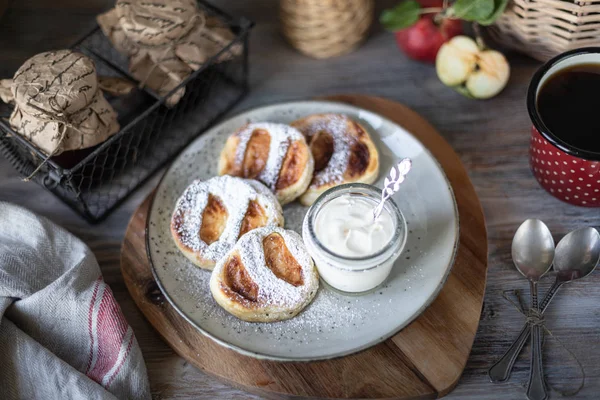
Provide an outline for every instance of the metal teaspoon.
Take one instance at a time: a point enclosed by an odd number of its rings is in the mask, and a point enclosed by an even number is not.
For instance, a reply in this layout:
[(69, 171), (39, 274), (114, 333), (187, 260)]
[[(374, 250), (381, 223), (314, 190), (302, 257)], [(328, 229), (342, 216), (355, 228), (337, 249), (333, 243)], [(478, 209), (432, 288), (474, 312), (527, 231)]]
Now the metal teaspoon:
[[(561, 239), (556, 248), (553, 268), (557, 274), (554, 285), (550, 288), (540, 306), (541, 314), (545, 311), (560, 287), (564, 284), (589, 275), (596, 267), (600, 260), (600, 235), (595, 228), (582, 228), (569, 233)], [(524, 346), (530, 335), (531, 331), (530, 325), (526, 323), (517, 338), (506, 352), (488, 371), (491, 381), (496, 383), (506, 381), (509, 377), (518, 355)]]
[[(555, 245), (551, 233), (548, 228), (540, 219), (528, 219), (521, 224), (514, 236), (511, 251), (513, 261), (518, 271), (530, 281), (531, 309), (539, 311), (537, 291), (537, 284), (539, 280), (551, 267), (555, 253)], [(543, 375), (541, 347), (541, 330), (539, 325), (532, 325), (532, 345), (530, 377), (527, 390), (527, 397), (531, 400), (543, 400), (548, 398)]]

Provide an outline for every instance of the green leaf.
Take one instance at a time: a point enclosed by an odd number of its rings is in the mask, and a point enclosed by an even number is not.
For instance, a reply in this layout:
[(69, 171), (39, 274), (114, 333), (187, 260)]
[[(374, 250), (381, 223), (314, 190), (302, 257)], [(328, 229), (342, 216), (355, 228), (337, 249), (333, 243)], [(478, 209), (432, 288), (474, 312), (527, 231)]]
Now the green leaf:
[(508, 1), (509, 0), (494, 0), (494, 10), (492, 14), (486, 18), (481, 20), (476, 21), (481, 25), (485, 25), (483, 26), (491, 25), (504, 11), (507, 5)]
[(468, 21), (476, 21), (485, 20), (491, 16), (494, 11), (494, 0), (457, 0), (452, 6), (454, 17)]
[(413, 0), (406, 0), (394, 8), (383, 11), (380, 17), (380, 22), (386, 30), (393, 31), (404, 29), (409, 27), (417, 22), (419, 18), (421, 7), (417, 1)]

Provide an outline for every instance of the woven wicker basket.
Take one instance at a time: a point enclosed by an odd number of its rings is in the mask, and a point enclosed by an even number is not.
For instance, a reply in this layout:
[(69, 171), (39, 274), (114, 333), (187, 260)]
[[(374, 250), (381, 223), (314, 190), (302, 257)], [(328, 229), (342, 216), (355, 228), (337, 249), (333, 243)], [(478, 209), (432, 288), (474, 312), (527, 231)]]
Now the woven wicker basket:
[(512, 0), (503, 15), (488, 30), (491, 37), (504, 46), (518, 50), (539, 60), (546, 60), (565, 51), (576, 48), (600, 45), (600, 0)]
[(326, 58), (348, 53), (359, 45), (366, 37), (373, 18), (374, 0), (281, 0), (280, 7), (280, 14), (283, 33), (292, 46), (307, 55), (316, 58)]

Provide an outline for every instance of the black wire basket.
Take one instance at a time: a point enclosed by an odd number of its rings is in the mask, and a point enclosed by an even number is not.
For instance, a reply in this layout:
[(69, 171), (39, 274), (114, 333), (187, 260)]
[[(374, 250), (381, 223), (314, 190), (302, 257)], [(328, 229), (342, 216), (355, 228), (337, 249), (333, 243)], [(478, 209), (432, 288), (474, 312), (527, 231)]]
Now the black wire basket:
[[(115, 97), (104, 94), (117, 113), (121, 130), (99, 146), (88, 150), (79, 150), (79, 160), (72, 161), (53, 158), (44, 163), (46, 155), (24, 138), (12, 130), (5, 118), (0, 118), (0, 153), (24, 176), (28, 176), (43, 163), (40, 169), (32, 179), (56, 195), (92, 224), (101, 221), (130, 194), (177, 154), (189, 143), (235, 105), (248, 92), (248, 38), (253, 22), (243, 18), (234, 18), (207, 3), (200, 1), (199, 5), (206, 12), (223, 20), (235, 34), (236, 38), (168, 94), (161, 97), (148, 88), (140, 88), (125, 96)], [(135, 81), (128, 72), (128, 58), (116, 51), (97, 26), (72, 47), (93, 59), (99, 76), (113, 76)], [(164, 100), (183, 86), (187, 87), (184, 95), (175, 107), (167, 108)], [(241, 46), (243, 51), (237, 56), (221, 62), (219, 57), (233, 46)], [(12, 111), (6, 104), (0, 111), (0, 115), (6, 117)]]

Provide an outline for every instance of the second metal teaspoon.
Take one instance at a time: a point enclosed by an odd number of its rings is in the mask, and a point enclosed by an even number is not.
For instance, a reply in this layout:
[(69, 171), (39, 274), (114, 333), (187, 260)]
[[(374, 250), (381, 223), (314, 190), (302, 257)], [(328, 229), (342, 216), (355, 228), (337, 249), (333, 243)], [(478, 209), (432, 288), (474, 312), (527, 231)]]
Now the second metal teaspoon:
[[(564, 284), (589, 275), (596, 267), (600, 260), (600, 234), (593, 228), (583, 228), (571, 232), (562, 238), (556, 248), (553, 268), (556, 273), (555, 282), (546, 295), (540, 306), (541, 314), (544, 312), (560, 287)], [(524, 346), (531, 333), (530, 325), (526, 323), (517, 338), (506, 352), (490, 369), (488, 373), (492, 382), (503, 382), (508, 379), (518, 355)]]

